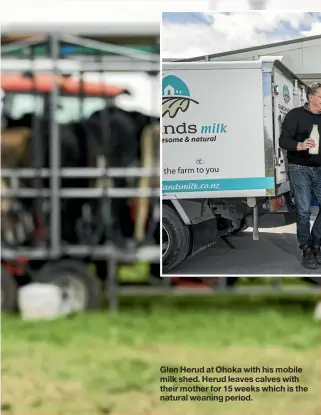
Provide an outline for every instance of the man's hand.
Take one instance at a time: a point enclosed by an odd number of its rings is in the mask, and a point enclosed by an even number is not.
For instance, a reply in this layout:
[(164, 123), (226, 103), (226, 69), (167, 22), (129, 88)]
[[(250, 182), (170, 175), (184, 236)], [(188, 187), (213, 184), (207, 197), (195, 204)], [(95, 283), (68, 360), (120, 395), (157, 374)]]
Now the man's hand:
[(310, 138), (308, 138), (303, 142), (299, 142), (297, 146), (297, 151), (303, 151), (308, 150), (315, 147), (316, 145), (314, 140)]

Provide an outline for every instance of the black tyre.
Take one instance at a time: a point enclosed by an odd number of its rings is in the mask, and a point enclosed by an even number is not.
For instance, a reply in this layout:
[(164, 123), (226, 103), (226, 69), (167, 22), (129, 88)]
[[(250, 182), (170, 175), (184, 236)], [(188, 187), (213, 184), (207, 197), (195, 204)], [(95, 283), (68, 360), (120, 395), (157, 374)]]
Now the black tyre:
[(167, 205), (163, 205), (162, 237), (162, 241), (163, 247), (162, 251), (163, 271), (165, 273), (177, 266), (186, 258), (189, 252), (191, 244), (191, 236), (189, 227), (185, 225), (175, 211), (175, 210)]
[[(160, 263), (151, 263), (150, 266), (151, 283), (154, 283), (155, 281), (159, 283), (159, 281), (156, 281), (161, 279), (161, 267)], [(159, 246), (160, 242), (160, 223), (157, 224), (153, 237), (154, 235), (154, 240)]]
[(102, 285), (100, 280), (96, 276), (89, 273), (87, 264), (79, 261), (69, 260), (62, 260), (57, 262), (45, 264), (34, 277), (34, 281), (42, 283), (51, 283), (59, 286), (65, 289), (67, 294), (73, 302), (75, 311), (79, 311), (98, 309), (102, 306)]
[(3, 265), (1, 268), (1, 311), (9, 313), (17, 311), (17, 294), (18, 286), (14, 276), (10, 275)]

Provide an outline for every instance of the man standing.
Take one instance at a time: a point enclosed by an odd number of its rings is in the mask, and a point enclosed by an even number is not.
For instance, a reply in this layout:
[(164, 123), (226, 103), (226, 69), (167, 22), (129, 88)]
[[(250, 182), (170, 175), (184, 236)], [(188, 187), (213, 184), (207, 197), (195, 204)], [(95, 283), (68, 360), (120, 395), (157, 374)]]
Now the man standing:
[(313, 193), (316, 198), (320, 207), (321, 205), (321, 153), (314, 155), (309, 154), (309, 149), (315, 147), (315, 142), (310, 137), (313, 125), (317, 125), (320, 136), (321, 134), (321, 83), (314, 83), (308, 89), (307, 93), (308, 97), (308, 101), (304, 106), (290, 110), (286, 116), (283, 123), (279, 143), (280, 147), (287, 150), (287, 154), (289, 167), (289, 176), (294, 196), (297, 213), (297, 237), (300, 249), (303, 251), (302, 264), (307, 268), (316, 270), (321, 263), (321, 207), (312, 229), (310, 232), (310, 222), (312, 195)]

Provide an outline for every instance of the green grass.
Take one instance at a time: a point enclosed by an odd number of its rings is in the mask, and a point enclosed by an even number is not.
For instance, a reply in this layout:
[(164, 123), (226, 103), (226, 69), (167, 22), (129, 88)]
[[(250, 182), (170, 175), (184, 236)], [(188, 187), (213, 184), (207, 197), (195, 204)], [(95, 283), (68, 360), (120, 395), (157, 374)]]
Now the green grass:
[[(199, 298), (188, 297), (171, 299), (157, 298), (123, 300), (120, 314), (111, 314), (106, 311), (75, 316), (50, 322), (26, 323), (16, 317), (2, 316), (2, 415), (56, 415), (86, 414), (135, 415), (246, 415), (321, 415), (319, 395), (321, 374), (320, 345), (320, 325), (311, 319), (315, 301), (308, 298), (295, 299), (233, 298)], [(192, 367), (226, 365), (246, 366), (263, 364), (271, 366), (299, 365), (305, 370), (301, 382), (310, 389), (308, 394), (258, 394), (252, 403), (174, 402), (160, 402), (159, 381), (161, 365), (175, 367), (184, 365)]]

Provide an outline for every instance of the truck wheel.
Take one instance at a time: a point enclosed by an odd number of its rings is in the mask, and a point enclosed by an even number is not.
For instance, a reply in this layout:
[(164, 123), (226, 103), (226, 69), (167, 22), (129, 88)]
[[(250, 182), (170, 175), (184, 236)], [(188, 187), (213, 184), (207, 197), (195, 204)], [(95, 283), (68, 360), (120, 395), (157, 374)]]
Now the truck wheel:
[(87, 264), (79, 261), (69, 260), (62, 260), (57, 262), (45, 264), (35, 276), (34, 275), (33, 281), (43, 283), (51, 283), (66, 289), (67, 296), (72, 302), (75, 310), (79, 312), (86, 310), (99, 309), (102, 304), (102, 286), (100, 280), (95, 276), (89, 273), (87, 269)]
[(163, 205), (162, 238), (162, 252), (163, 272), (166, 272), (180, 264), (185, 259), (189, 252), (191, 243), (191, 237), (189, 227), (185, 225), (174, 210), (170, 207), (166, 205)]
[(15, 312), (17, 309), (17, 294), (18, 286), (15, 280), (15, 277), (9, 274), (7, 270), (2, 265), (1, 270), (1, 311), (9, 313)]

